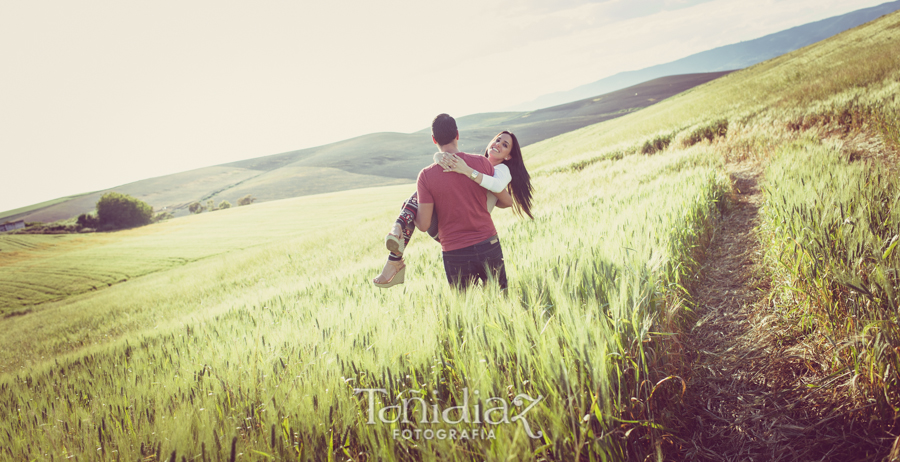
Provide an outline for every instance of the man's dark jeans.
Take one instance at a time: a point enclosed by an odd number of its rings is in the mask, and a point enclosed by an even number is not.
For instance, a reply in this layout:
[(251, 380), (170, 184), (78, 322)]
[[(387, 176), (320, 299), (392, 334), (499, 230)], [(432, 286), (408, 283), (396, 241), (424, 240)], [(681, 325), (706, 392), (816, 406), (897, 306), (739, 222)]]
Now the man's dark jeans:
[(485, 283), (488, 279), (490, 273), (497, 280), (501, 289), (507, 289), (507, 278), (505, 270), (502, 251), (499, 239), (496, 235), (475, 245), (443, 253), (444, 268), (449, 282), (452, 286), (463, 288), (478, 279)]

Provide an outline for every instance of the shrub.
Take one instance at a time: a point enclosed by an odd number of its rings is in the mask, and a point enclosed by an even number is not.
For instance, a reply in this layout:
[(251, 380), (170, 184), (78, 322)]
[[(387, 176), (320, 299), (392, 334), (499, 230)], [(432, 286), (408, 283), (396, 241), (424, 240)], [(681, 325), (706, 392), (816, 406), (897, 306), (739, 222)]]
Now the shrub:
[(704, 140), (710, 141), (710, 142), (719, 137), (723, 137), (726, 135), (728, 127), (728, 119), (717, 119), (705, 125), (701, 125), (690, 133), (684, 140), (684, 147), (690, 147)]
[(876, 113), (876, 124), (887, 144), (900, 149), (900, 112), (895, 108), (887, 107), (883, 107)]
[(151, 222), (155, 223), (173, 218), (174, 216), (170, 211), (166, 210), (161, 212), (154, 215)]
[(81, 228), (97, 228), (99, 225), (99, 221), (98, 217), (92, 214), (86, 213), (78, 216), (77, 221), (77, 225)]
[(674, 133), (658, 135), (646, 141), (645, 141), (640, 151), (643, 154), (648, 155), (665, 150), (668, 147), (675, 135)]
[(231, 208), (232, 204), (226, 200), (222, 200), (224, 201), (220, 202), (217, 208), (220, 209), (226, 209)]
[(107, 229), (116, 229), (127, 228), (145, 225), (150, 223), (152, 215), (152, 208), (144, 202), (131, 196), (114, 192), (110, 192), (103, 195), (97, 203), (97, 215), (100, 227)]
[(257, 199), (255, 198), (254, 198), (249, 194), (242, 197), (237, 201), (237, 205), (240, 206), (249, 205)]
[(15, 234), (63, 234), (81, 232), (82, 229), (90, 230), (92, 228), (80, 228), (69, 220), (47, 223), (35, 223), (31, 226), (24, 229), (16, 230)]
[(211, 211), (215, 211), (216, 209), (214, 202), (211, 198), (207, 202), (207, 207), (206, 205), (207, 210)]
[(197, 214), (203, 212), (205, 208), (198, 202), (195, 201), (190, 204), (188, 208), (191, 214)]

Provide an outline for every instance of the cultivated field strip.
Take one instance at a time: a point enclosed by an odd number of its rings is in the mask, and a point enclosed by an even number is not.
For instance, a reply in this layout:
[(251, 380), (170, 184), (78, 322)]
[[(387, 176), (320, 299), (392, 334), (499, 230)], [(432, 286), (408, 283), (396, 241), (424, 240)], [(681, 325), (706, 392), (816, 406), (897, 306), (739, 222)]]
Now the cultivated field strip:
[(40, 241), (27, 237), (29, 236), (0, 235), (0, 251), (5, 252), (11, 252), (24, 249), (31, 250), (37, 248), (41, 245), (41, 241), (46, 241), (49, 239), (45, 236), (41, 236)]
[[(345, 200), (346, 193), (318, 196), (320, 204), (308, 206), (309, 199), (292, 200), (285, 203), (277, 201), (270, 205), (258, 204), (249, 210), (237, 209), (190, 217), (123, 232), (82, 235), (14, 235), (0, 236), (0, 281), (11, 282), (10, 291), (0, 296), (0, 316), (21, 311), (41, 309), (41, 304), (100, 289), (138, 277), (171, 269), (176, 266), (295, 237), (299, 234), (325, 228), (351, 226), (357, 213), (352, 204), (376, 203), (384, 193), (376, 193), (363, 200)], [(325, 221), (316, 216), (326, 216)]]

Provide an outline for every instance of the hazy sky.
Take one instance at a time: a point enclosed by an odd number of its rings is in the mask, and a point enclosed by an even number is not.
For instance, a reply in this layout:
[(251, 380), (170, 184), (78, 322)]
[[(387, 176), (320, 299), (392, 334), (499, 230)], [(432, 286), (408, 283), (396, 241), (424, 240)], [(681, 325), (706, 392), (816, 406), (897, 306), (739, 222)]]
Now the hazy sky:
[(565, 0), (346, 1), (342, 2), (284, 1), (40, 1), (0, 0), (0, 179), (0, 212), (75, 193), (99, 190), (141, 179), (227, 162), (310, 147), (378, 131), (412, 132), (427, 127), (435, 114), (445, 111), (455, 116), (500, 110), (551, 92), (567, 90), (622, 71), (634, 70), (885, 2), (881, 0)]

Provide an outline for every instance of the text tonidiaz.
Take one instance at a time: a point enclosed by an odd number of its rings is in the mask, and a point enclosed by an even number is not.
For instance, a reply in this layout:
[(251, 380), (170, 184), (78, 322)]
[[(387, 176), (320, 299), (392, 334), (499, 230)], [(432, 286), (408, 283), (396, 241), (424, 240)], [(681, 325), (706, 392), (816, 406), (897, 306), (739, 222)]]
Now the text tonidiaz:
[[(521, 422), (526, 433), (529, 437), (534, 439), (543, 437), (542, 431), (533, 432), (524, 415), (543, 399), (543, 395), (533, 398), (525, 394), (520, 394), (514, 397), (511, 404), (517, 407), (523, 406), (527, 400), (529, 404), (520, 412), (510, 417), (510, 402), (502, 398), (492, 397), (486, 399), (484, 409), (480, 403), (474, 404), (474, 410), (470, 413), (468, 388), (463, 388), (463, 404), (441, 410), (438, 404), (434, 403), (429, 406), (422, 397), (417, 396), (401, 399), (398, 404), (377, 409), (378, 420), (382, 423), (414, 423), (409, 418), (411, 406), (414, 414), (418, 407), (422, 415), (419, 424), (437, 424), (442, 423), (452, 425), (466, 424), (473, 425), (484, 424), (493, 425)], [(401, 430), (394, 430), (394, 438), (401, 436), (406, 439), (423, 436), (427, 439), (437, 438), (442, 439), (493, 439), (493, 430), (484, 431), (474, 428), (470, 430)], [(372, 425), (376, 424), (375, 392), (388, 395), (387, 389), (375, 388), (354, 388), (354, 394), (367, 393), (368, 405), (368, 417), (367, 424)], [(422, 395), (419, 391), (409, 390), (409, 394)], [(473, 393), (476, 398), (481, 393), (476, 389)], [(457, 412), (456, 418), (451, 418), (451, 412)], [(397, 412), (394, 417), (388, 416), (392, 412)], [(429, 420), (429, 407), (431, 416)]]

